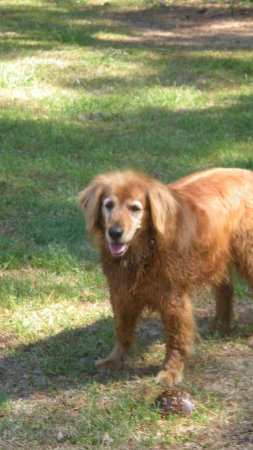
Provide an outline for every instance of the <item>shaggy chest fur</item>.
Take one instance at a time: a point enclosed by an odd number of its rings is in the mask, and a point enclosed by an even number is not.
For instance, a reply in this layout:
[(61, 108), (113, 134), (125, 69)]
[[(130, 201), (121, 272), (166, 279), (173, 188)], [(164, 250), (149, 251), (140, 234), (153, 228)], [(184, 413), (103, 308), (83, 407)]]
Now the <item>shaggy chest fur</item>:
[(112, 300), (115, 298), (122, 302), (131, 300), (140, 303), (153, 309), (158, 309), (161, 302), (168, 301), (171, 292), (182, 290), (188, 293), (192, 288), (199, 289), (208, 285), (217, 283), (226, 276), (228, 261), (227, 255), (215, 253), (210, 264), (210, 256), (203, 252), (203, 254), (198, 252), (193, 259), (192, 253), (181, 254), (174, 248), (159, 248), (153, 239), (141, 254), (134, 254), (131, 250), (122, 258), (112, 258), (105, 246), (102, 250), (101, 259), (103, 269), (109, 284)]

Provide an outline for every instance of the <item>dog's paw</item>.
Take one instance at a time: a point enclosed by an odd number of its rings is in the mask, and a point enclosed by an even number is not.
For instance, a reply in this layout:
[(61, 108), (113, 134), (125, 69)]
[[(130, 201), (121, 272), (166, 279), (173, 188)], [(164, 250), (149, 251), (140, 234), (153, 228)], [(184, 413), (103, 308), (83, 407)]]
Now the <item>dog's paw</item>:
[(100, 359), (95, 362), (95, 366), (98, 371), (105, 371), (103, 370), (110, 372), (117, 370), (119, 370), (125, 367), (125, 361), (122, 359), (115, 359), (108, 358), (104, 359)]
[(217, 335), (221, 337), (224, 337), (229, 335), (231, 331), (230, 324), (226, 322), (216, 319), (214, 319), (211, 323), (209, 327), (209, 334), (213, 335)]
[(183, 371), (184, 365), (181, 361), (179, 365), (178, 363), (176, 368), (167, 364), (167, 367), (166, 367), (159, 372), (157, 376), (157, 382), (162, 385), (170, 386), (175, 385), (181, 382), (182, 380)]

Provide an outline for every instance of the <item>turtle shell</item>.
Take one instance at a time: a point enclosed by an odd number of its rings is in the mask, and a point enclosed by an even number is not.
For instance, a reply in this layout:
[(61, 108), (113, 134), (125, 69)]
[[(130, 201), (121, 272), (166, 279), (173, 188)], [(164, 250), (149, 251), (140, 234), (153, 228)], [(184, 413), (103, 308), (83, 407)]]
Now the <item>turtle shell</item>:
[(195, 404), (194, 400), (190, 396), (190, 395), (185, 392), (179, 390), (171, 389), (170, 388), (162, 392), (162, 394), (157, 397), (155, 401), (155, 406), (160, 409), (162, 416), (166, 416), (171, 413), (176, 414), (190, 414), (195, 408)]

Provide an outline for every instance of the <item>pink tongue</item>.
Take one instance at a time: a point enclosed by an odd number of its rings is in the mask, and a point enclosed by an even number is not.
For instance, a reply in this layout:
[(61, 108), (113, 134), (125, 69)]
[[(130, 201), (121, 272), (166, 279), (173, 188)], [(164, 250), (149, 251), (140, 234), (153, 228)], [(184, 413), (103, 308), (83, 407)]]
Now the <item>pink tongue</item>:
[(118, 255), (122, 253), (126, 248), (126, 244), (117, 244), (109, 243), (109, 248), (111, 253), (115, 255)]

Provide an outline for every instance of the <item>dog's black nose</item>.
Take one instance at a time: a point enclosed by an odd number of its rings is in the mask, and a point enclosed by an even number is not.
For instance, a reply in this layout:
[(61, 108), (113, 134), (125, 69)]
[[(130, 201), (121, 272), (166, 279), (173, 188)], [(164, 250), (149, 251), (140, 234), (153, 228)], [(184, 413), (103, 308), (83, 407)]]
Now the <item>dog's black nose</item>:
[(108, 232), (110, 237), (114, 240), (119, 240), (121, 237), (123, 233), (123, 229), (119, 226), (113, 226), (109, 228)]

